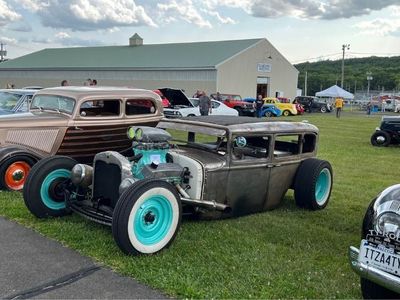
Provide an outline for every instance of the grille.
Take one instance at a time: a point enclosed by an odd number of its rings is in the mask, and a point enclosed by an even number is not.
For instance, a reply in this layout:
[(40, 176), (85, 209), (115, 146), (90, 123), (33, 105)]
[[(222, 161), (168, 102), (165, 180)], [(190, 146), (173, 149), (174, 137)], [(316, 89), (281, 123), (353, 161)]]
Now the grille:
[(93, 197), (96, 201), (96, 199), (101, 199), (100, 204), (106, 205), (114, 208), (119, 198), (119, 187), (121, 180), (121, 171), (118, 165), (112, 164), (108, 164), (102, 161), (96, 161), (95, 163), (94, 176)]
[(26, 146), (46, 152), (50, 153), (58, 134), (59, 130), (57, 129), (43, 129), (39, 130), (8, 130), (6, 138), (6, 142), (9, 143), (17, 144)]

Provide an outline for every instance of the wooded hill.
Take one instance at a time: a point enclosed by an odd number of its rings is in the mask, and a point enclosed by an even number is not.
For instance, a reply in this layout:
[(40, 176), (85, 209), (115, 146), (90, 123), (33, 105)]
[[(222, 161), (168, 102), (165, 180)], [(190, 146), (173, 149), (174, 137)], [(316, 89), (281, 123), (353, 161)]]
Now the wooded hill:
[[(370, 82), (370, 90), (400, 91), (400, 56), (392, 57), (381, 57), (371, 56), (373, 57), (345, 59), (344, 66), (345, 64), (344, 84), (343, 88), (350, 92), (354, 93), (355, 88), (358, 91), (367, 89), (367, 72), (371, 72), (373, 78)], [(330, 60), (309, 63), (309, 62), (294, 65), (299, 71), (298, 87), (304, 91), (305, 70), (307, 72), (307, 94), (312, 95), (335, 84), (340, 86), (341, 82), (341, 60), (330, 61)]]

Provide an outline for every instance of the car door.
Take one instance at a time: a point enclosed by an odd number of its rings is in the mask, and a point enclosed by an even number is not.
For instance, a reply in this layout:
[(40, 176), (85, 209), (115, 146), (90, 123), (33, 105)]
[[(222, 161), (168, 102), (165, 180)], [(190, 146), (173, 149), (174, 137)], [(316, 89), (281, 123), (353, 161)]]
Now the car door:
[(267, 197), (271, 158), (269, 149), (271, 137), (267, 135), (252, 135), (248, 134), (238, 135), (233, 137), (231, 146), (230, 169), (228, 174), (227, 189), (227, 198), (228, 204), (232, 209), (232, 215), (237, 216), (262, 211)]

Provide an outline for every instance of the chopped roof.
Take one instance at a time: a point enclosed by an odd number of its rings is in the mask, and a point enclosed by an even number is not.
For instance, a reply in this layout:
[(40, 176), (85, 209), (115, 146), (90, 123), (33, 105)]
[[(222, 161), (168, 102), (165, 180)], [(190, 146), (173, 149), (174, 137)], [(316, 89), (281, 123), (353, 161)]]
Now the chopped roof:
[(245, 40), (213, 41), (207, 42), (180, 43), (160, 44), (146, 44), (139, 46), (114, 46), (92, 47), (58, 48), (46, 49), (4, 62), (0, 64), (0, 70), (5, 69), (103, 69), (111, 68), (126, 69), (158, 69), (162, 68), (169, 69), (196, 69), (201, 68), (205, 69), (214, 68), (218, 64), (264, 39), (247, 39)]

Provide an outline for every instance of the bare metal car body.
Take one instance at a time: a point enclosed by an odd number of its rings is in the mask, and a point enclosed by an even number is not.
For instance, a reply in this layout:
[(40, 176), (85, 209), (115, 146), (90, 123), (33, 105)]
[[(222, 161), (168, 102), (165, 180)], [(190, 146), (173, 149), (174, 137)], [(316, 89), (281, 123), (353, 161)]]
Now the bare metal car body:
[[(0, 116), (0, 183), (4, 189), (18, 190), (22, 188), (24, 179), (31, 166), (42, 158), (55, 155), (66, 155), (84, 163), (90, 163), (96, 153), (106, 150), (114, 150), (120, 152), (130, 148), (130, 143), (126, 138), (126, 131), (128, 127), (137, 124), (155, 126), (163, 116), (161, 102), (159, 96), (150, 91), (139, 89), (108, 87), (58, 87), (39, 90), (32, 100), (32, 105), (29, 112), (11, 115)], [(61, 102), (67, 106), (61, 108)], [(10, 170), (10, 164), (14, 164)]]
[(311, 124), (296, 122), (265, 122), (249, 117), (219, 116), (204, 116), (179, 119), (162, 119), (155, 128), (136, 125), (127, 132), (132, 142), (132, 156), (126, 157), (114, 151), (100, 152), (95, 156), (93, 166), (80, 164), (68, 157), (56, 156), (42, 160), (34, 167), (28, 177), (24, 193), (25, 204), (34, 215), (40, 218), (65, 215), (72, 211), (99, 223), (112, 226), (113, 236), (119, 247), (127, 254), (155, 253), (170, 245), (177, 233), (183, 213), (206, 219), (234, 217), (273, 209), (280, 203), (288, 189), (293, 189), (295, 201), (298, 206), (314, 210), (324, 209), (329, 201), (333, 180), (332, 169), (329, 162), (315, 158), (317, 150), (318, 129)]

